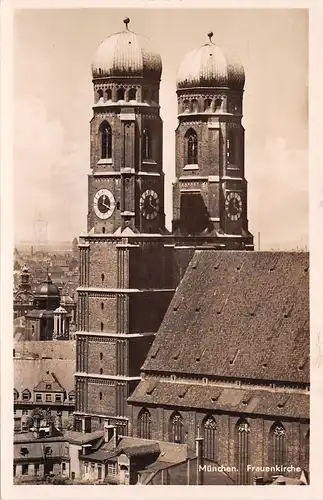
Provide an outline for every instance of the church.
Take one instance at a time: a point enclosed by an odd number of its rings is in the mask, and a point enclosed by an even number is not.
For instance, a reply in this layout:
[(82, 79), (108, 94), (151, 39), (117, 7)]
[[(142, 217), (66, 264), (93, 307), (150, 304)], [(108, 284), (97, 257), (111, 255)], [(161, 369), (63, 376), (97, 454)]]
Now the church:
[(237, 484), (251, 484), (253, 477), (249, 467), (292, 466), (308, 470), (309, 458), (309, 255), (304, 252), (256, 252), (248, 224), (247, 208), (248, 194), (244, 162), (243, 96), (245, 79), (244, 68), (236, 59), (212, 42), (213, 33), (208, 33), (204, 44), (185, 55), (178, 70), (177, 84), (178, 124), (175, 134), (176, 144), (172, 231), (165, 227), (163, 148), (163, 126), (160, 114), (159, 93), (162, 70), (161, 57), (145, 37), (131, 31), (126, 17), (124, 30), (108, 37), (98, 47), (92, 62), (93, 94), (93, 116), (90, 123), (90, 173), (88, 177), (88, 200), (87, 231), (79, 240), (80, 279), (78, 288), (75, 390), (75, 431), (91, 432), (102, 428), (106, 422), (117, 427), (120, 435), (186, 444), (193, 449), (197, 435), (204, 438), (204, 457), (232, 469), (232, 479)]

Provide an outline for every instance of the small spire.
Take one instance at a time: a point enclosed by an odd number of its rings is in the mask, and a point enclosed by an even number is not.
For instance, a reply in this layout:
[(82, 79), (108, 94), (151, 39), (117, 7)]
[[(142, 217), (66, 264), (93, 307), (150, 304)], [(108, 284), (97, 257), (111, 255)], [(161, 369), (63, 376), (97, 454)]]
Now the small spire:
[(209, 39), (210, 43), (212, 43), (212, 39), (213, 35), (214, 35), (212, 31), (210, 31), (207, 35)]
[(123, 21), (125, 25), (127, 30), (128, 30), (128, 25), (130, 22), (130, 21), (129, 17), (126, 17)]

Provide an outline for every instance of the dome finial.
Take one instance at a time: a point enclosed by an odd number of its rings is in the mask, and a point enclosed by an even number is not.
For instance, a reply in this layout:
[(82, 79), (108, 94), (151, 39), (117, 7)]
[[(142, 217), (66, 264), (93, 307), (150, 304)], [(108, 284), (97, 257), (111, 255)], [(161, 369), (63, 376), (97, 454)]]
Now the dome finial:
[(210, 43), (212, 43), (212, 39), (213, 35), (214, 35), (212, 31), (210, 31), (207, 35), (209, 39)]
[(128, 25), (130, 22), (130, 18), (128, 17), (126, 17), (123, 21), (125, 25), (127, 30), (128, 30)]

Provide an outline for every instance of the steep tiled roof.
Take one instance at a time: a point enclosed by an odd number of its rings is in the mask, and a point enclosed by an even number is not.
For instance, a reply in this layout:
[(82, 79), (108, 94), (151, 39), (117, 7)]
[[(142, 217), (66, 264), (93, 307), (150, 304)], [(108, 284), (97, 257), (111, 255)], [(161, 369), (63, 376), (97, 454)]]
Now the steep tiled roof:
[(151, 393), (152, 381), (148, 379), (144, 379), (139, 383), (134, 392), (128, 400), (131, 403), (138, 403), (149, 406), (150, 404), (202, 409), (217, 411), (217, 410), (265, 415), (275, 415), (281, 417), (309, 418), (309, 394), (289, 391), (289, 392), (255, 388), (245, 389), (229, 386), (227, 387), (210, 384), (189, 384), (154, 380), (154, 391)]
[(58, 359), (65, 359), (74, 360), (76, 356), (76, 340), (58, 340), (56, 341), (15, 341), (14, 345), (16, 357), (53, 358)]
[[(69, 392), (74, 389), (75, 359), (26, 359), (14, 358), (14, 388), (20, 393), (25, 389), (29, 389), (31, 393), (35, 387), (42, 381), (47, 379), (52, 372), (57, 380), (59, 385), (63, 387), (65, 391)], [(62, 389), (57, 388), (60, 392)]]
[(192, 259), (170, 305), (143, 366), (144, 371), (179, 373), (250, 379), (261, 379), (305, 383), (309, 382), (309, 254), (302, 252), (244, 252), (205, 250), (197, 250)]

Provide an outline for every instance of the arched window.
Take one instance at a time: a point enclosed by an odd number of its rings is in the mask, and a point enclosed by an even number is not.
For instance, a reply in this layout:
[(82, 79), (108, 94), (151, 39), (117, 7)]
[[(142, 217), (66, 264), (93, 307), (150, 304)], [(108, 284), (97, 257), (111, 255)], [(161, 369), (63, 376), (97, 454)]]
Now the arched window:
[(189, 129), (186, 134), (186, 163), (187, 165), (192, 164), (197, 164), (198, 162), (198, 141), (197, 134), (193, 129)]
[(192, 111), (194, 112), (198, 112), (198, 101), (195, 99), (193, 99), (192, 102)]
[(97, 92), (97, 100), (99, 101), (103, 96), (103, 90), (101, 89), (100, 88)]
[(136, 88), (130, 88), (129, 91), (128, 96), (129, 94), (129, 101), (134, 100), (136, 100), (136, 96), (137, 92)]
[(101, 146), (101, 158), (103, 159), (112, 157), (112, 133), (110, 125), (105, 121), (103, 122), (102, 122), (100, 126)]
[(203, 421), (202, 425), (203, 429), (204, 447), (204, 457), (215, 460), (216, 458), (216, 434), (217, 428), (215, 419), (211, 416), (207, 416)]
[(186, 100), (183, 101), (183, 111), (184, 113), (188, 113), (192, 110), (191, 109), (190, 101), (186, 99)]
[(180, 413), (178, 412), (174, 412), (171, 417), (169, 423), (169, 441), (177, 443), (183, 443), (184, 441), (183, 419)]
[(100, 392), (99, 395), (99, 399), (102, 400), (102, 392)]
[(100, 360), (104, 359), (103, 358), (103, 354), (104, 353), (100, 352)]
[(117, 93), (117, 101), (122, 100), (126, 99), (125, 98), (125, 90), (122, 86), (121, 88), (118, 88)]
[(112, 90), (109, 88), (108, 87), (105, 91), (105, 100), (111, 100), (112, 98)]
[(143, 160), (151, 158), (151, 134), (149, 129), (147, 128), (146, 127), (143, 131)]
[(100, 324), (101, 333), (103, 331), (104, 327), (104, 325), (102, 321)]
[(137, 433), (138, 437), (147, 439), (151, 439), (151, 415), (149, 411), (145, 408), (143, 408), (140, 412), (138, 416), (137, 427)]
[(285, 430), (283, 426), (280, 422), (275, 422), (272, 426), (270, 430), (269, 451), (269, 460), (270, 466), (274, 467), (278, 466), (280, 467), (286, 465), (286, 434)]
[(104, 281), (105, 277), (103, 273), (101, 275), (101, 282), (104, 283)]
[(212, 105), (212, 99), (208, 98), (207, 97), (204, 101), (204, 110), (207, 111), (211, 111)]
[(245, 419), (240, 419), (237, 423), (235, 431), (236, 458), (237, 476), (237, 483), (242, 485), (249, 484), (249, 474), (247, 470), (247, 465), (251, 463), (250, 458), (249, 441), (250, 427), (248, 423)]

